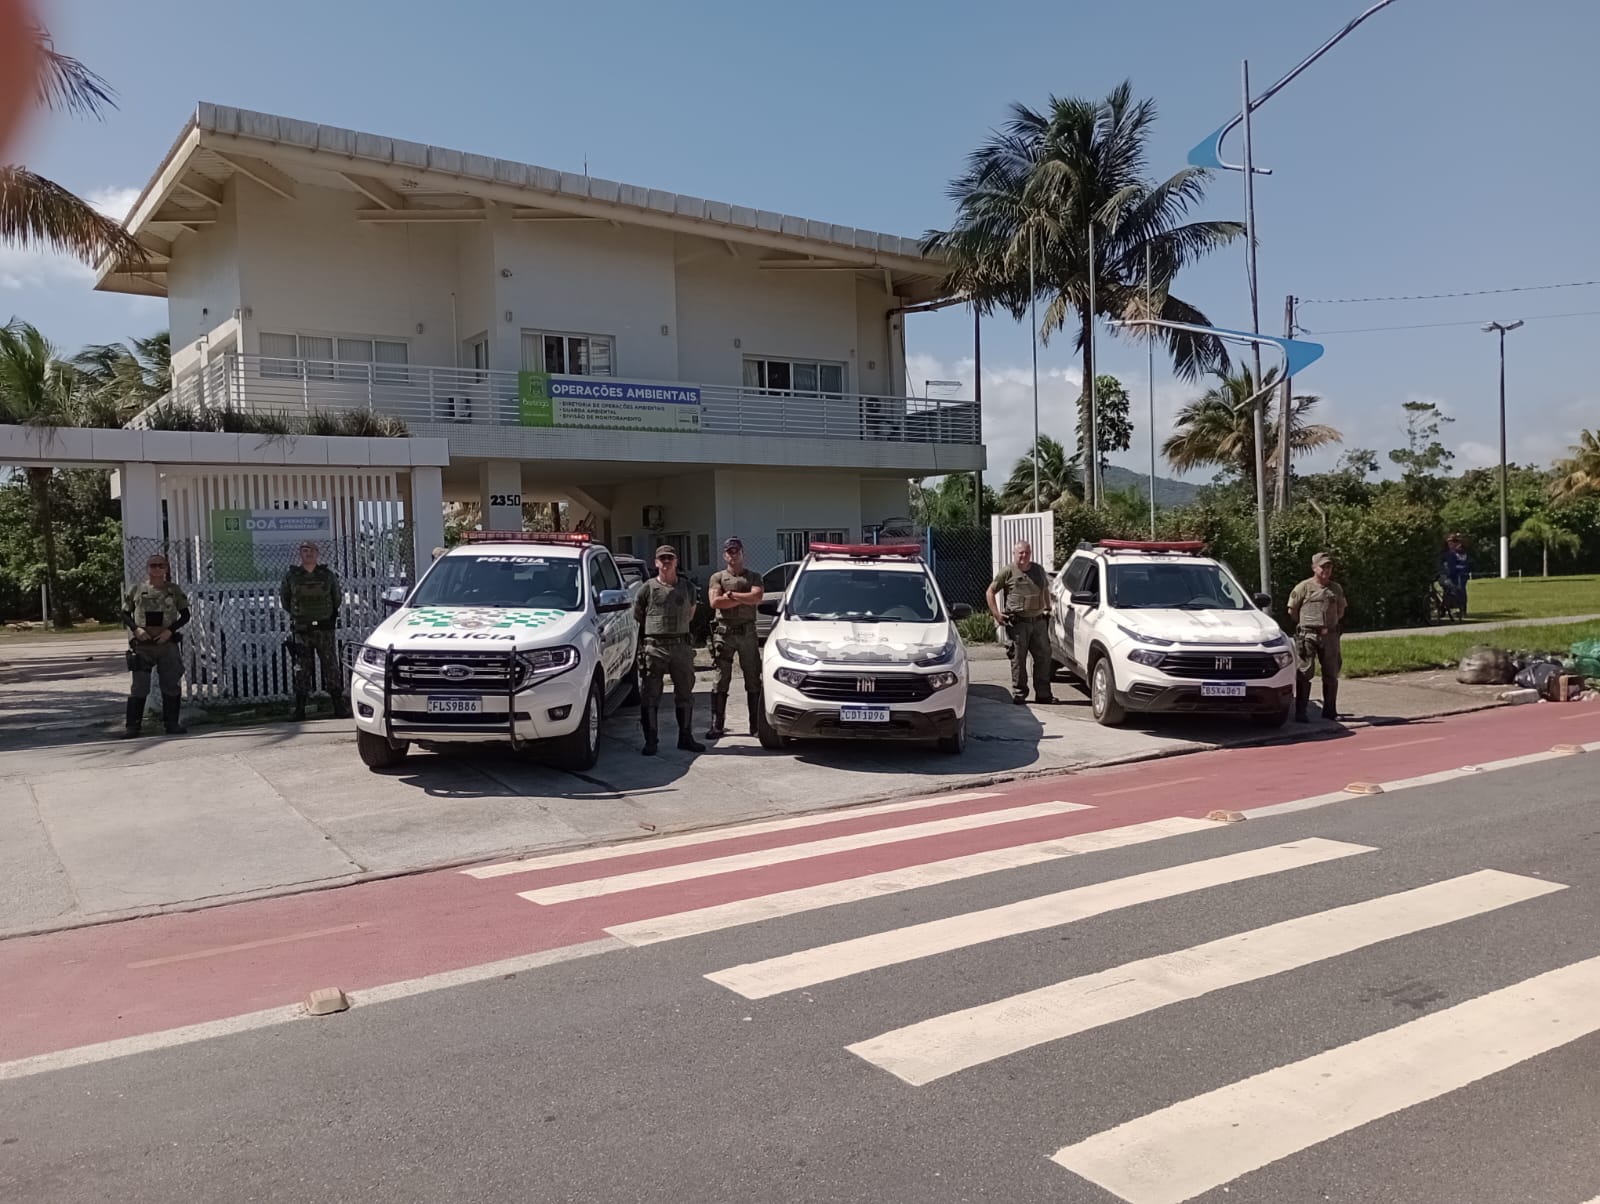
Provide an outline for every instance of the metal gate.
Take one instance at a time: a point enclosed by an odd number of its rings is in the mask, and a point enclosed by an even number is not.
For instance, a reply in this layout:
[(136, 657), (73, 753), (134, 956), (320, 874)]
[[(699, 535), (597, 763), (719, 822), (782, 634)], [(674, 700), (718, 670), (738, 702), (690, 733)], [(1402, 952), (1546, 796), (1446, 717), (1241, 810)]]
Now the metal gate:
[(1019, 542), (1028, 542), (1033, 550), (1033, 558), (1049, 575), (1055, 571), (1054, 555), (1053, 512), (1047, 511), (1036, 513), (991, 516), (991, 550), (993, 571), (998, 571), (1001, 566), (1011, 563), (1013, 546)]

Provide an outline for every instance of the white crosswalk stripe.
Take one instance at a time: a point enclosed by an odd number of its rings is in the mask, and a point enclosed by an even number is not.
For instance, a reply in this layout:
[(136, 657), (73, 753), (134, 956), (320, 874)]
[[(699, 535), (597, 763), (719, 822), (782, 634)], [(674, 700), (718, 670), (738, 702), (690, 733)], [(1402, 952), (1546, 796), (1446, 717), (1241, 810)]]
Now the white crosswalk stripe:
[(519, 893), (521, 897), (537, 904), (552, 904), (634, 890), (871, 847), (1055, 816), (1092, 808), (1077, 803), (1045, 802), (818, 840), (545, 887)]
[(821, 909), (1109, 849), (1120, 848), (1181, 835), (1219, 830), (1214, 822), (1180, 816), (949, 858), (808, 887), (803, 887), (608, 927), (605, 932), (632, 945), (645, 945), (712, 932)]
[(1144, 903), (1371, 851), (1367, 846), (1320, 839), (1308, 840), (1256, 849), (1088, 885), (1004, 905), (847, 940), (708, 974), (708, 978), (748, 998), (761, 998), (1024, 933), (1042, 930)]
[(851, 1052), (916, 1086), (1010, 1054), (1238, 984), (1289, 971), (1375, 944), (1565, 889), (1561, 884), (1489, 870), (1338, 908), (1326, 910), (1179, 951), (1133, 962), (977, 1007), (923, 1021), (849, 1046)]
[(470, 867), (459, 872), (474, 878), (486, 879), (596, 861), (610, 860), (711, 843), (899, 813), (997, 797), (996, 792), (975, 791), (955, 793), (863, 807), (828, 811), (635, 841), (627, 844), (601, 846), (530, 857), (484, 866)]
[(1600, 957), (1563, 967), (1338, 1048), (1274, 1069), (1156, 1111), (1056, 1151), (1053, 1161), (1132, 1204), (1179, 1204), (1248, 1173), (1378, 1119), (1438, 1097), (1600, 1030)]

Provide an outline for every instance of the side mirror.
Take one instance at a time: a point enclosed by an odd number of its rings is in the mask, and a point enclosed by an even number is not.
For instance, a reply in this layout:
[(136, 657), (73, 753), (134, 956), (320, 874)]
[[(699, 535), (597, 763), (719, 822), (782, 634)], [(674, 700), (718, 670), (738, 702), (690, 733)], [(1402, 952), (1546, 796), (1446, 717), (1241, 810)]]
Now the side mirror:
[(1263, 611), (1270, 611), (1272, 604), (1272, 598), (1268, 593), (1258, 592), (1252, 595), (1252, 600), (1256, 607)]
[(952, 618), (957, 621), (961, 621), (970, 618), (974, 612), (973, 608), (970, 604), (962, 603), (955, 603), (950, 609)]
[(595, 592), (595, 608), (597, 613), (602, 614), (615, 613), (632, 608), (632, 594), (627, 589), (609, 589)]
[(1096, 591), (1075, 591), (1070, 594), (1070, 604), (1086, 606), (1092, 608), (1099, 606), (1099, 597)]
[(405, 587), (392, 587), (383, 591), (381, 598), (381, 603), (386, 615), (395, 613), (404, 603), (408, 592)]
[(782, 598), (764, 598), (757, 606), (758, 613), (772, 617), (778, 617), (781, 612)]

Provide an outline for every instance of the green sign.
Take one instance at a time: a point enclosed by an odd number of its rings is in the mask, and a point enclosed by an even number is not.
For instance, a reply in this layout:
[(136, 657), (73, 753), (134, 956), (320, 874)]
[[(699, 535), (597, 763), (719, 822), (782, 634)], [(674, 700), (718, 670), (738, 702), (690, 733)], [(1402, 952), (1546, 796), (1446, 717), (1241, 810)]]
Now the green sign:
[(702, 398), (699, 386), (624, 381), (602, 376), (560, 376), (545, 372), (524, 371), (519, 374), (520, 422), (526, 426), (669, 432), (698, 432), (701, 428)]
[[(212, 556), (211, 580), (222, 582), (252, 582), (276, 575), (285, 561), (286, 550), (291, 551), (304, 541), (321, 542), (329, 539), (331, 530), (330, 515), (324, 511), (259, 511), (240, 509), (212, 510), (210, 517)], [(280, 549), (276, 555), (258, 557), (257, 553), (269, 547)]]
[(545, 372), (522, 371), (519, 375), (520, 420), (523, 426), (554, 427), (554, 404), (549, 392), (550, 374)]

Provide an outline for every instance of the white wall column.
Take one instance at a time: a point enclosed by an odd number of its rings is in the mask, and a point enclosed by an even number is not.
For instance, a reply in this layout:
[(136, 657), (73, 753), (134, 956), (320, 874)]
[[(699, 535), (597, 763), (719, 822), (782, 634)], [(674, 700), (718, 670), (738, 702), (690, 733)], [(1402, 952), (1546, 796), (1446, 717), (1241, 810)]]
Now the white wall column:
[(414, 538), (415, 575), (419, 578), (431, 562), (433, 549), (444, 545), (445, 540), (443, 515), (442, 470), (437, 466), (413, 466), (410, 471), (410, 501), (409, 512)]
[(125, 564), (125, 580), (131, 582), (144, 580), (145, 562), (150, 554), (158, 550), (164, 535), (162, 510), (161, 475), (155, 463), (124, 462), (119, 471), (119, 480)]
[(522, 528), (522, 485), (521, 464), (517, 461), (492, 459), (484, 461), (480, 469), (480, 503), (484, 531), (520, 532)]

